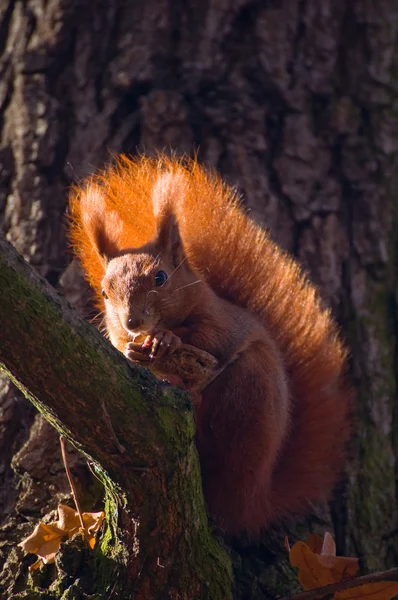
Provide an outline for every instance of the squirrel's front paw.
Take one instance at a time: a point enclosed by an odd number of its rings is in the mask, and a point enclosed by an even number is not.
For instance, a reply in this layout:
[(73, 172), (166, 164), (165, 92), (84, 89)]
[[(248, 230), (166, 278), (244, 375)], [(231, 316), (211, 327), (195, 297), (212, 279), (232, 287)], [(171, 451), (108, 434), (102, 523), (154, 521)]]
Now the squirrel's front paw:
[(128, 359), (132, 361), (149, 362), (150, 358), (148, 352), (143, 351), (142, 347), (137, 345), (135, 342), (128, 342), (125, 347), (125, 349), (123, 353)]
[(147, 337), (142, 345), (142, 349), (150, 348), (149, 358), (153, 360), (172, 354), (182, 343), (181, 339), (170, 331), (168, 330), (157, 330), (150, 333)]

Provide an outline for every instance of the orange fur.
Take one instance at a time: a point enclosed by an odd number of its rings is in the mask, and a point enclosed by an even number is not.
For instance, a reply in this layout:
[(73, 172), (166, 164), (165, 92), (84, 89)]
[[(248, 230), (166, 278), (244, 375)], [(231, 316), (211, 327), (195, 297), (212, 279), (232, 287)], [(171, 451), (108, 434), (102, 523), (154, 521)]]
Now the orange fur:
[[(240, 208), (236, 192), (222, 182), (217, 174), (206, 171), (194, 161), (160, 156), (156, 158), (140, 157), (132, 160), (122, 156), (116, 165), (93, 177), (83, 186), (74, 190), (71, 201), (71, 240), (103, 310), (102, 282), (108, 267), (99, 250), (98, 236), (105, 236), (107, 245), (120, 249), (144, 249), (156, 238), (159, 225), (172, 213), (175, 217), (189, 268), (205, 282), (199, 291), (201, 305), (192, 310), (191, 320), (169, 328), (184, 341), (205, 349), (226, 360), (229, 346), (237, 357), (203, 393), (203, 399), (197, 410), (197, 444), (201, 460), (205, 495), (211, 512), (221, 524), (233, 533), (246, 530), (255, 536), (263, 528), (288, 514), (307, 510), (308, 501), (325, 500), (339, 472), (344, 445), (348, 436), (349, 390), (345, 383), (346, 352), (328, 310), (322, 308), (317, 293), (296, 262), (279, 248)], [(128, 338), (126, 331), (108, 319), (111, 340), (122, 352)], [(196, 302), (191, 291), (173, 298), (175, 312)]]

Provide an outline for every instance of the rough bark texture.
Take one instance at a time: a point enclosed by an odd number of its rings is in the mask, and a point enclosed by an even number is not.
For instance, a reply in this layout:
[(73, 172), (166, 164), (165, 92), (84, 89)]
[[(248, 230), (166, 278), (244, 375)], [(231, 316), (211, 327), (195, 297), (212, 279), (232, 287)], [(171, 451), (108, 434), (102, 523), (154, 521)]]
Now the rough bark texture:
[[(276, 239), (305, 263), (342, 325), (352, 350), (352, 374), (357, 393), (356, 415), (348, 474), (338, 492), (331, 512), (340, 553), (362, 555), (369, 568), (394, 566), (398, 558), (396, 499), (398, 424), (396, 378), (397, 283), (396, 272), (398, 114), (396, 109), (398, 40), (398, 8), (396, 0), (286, 0), (210, 2), (157, 0), (79, 2), (75, 0), (4, 0), (0, 6), (0, 223), (10, 242), (55, 285), (61, 280), (71, 297), (85, 307), (76, 270), (69, 267), (63, 224), (69, 185), (121, 151), (129, 153), (172, 147), (189, 153), (199, 147), (199, 159), (214, 166), (241, 190), (254, 217), (269, 228)], [(0, 425), (1, 470), (0, 509), (4, 525), (2, 560), (6, 560), (17, 527), (53, 506), (45, 490), (49, 484), (64, 492), (60, 477), (42, 473), (22, 444), (39, 446), (43, 436), (40, 425), (28, 431), (34, 417), (30, 406), (17, 399), (5, 381), (0, 403), (3, 409)], [(238, 577), (238, 593), (247, 598), (265, 598), (270, 579), (264, 578), (262, 566), (275, 556), (263, 550), (251, 553), (254, 564), (250, 577)], [(308, 526), (324, 528), (320, 515)], [(241, 565), (250, 551), (245, 548)]]
[[(57, 294), (36, 275), (7, 242), (0, 240), (0, 303), (3, 309), (0, 319), (0, 370), (7, 372), (52, 425), (86, 455), (104, 486), (107, 498), (107, 528), (102, 538), (100, 551), (95, 554), (99, 564), (86, 583), (80, 582), (80, 593), (113, 593), (123, 597), (133, 596), (138, 600), (164, 598), (164, 590), (168, 589), (168, 597), (183, 600), (198, 599), (226, 600), (232, 597), (231, 567), (228, 557), (211, 537), (201, 489), (197, 454), (195, 449), (193, 407), (187, 397), (151, 376), (149, 372), (130, 363)], [(57, 582), (58, 592), (67, 590), (73, 582), (69, 571), (68, 582)]]

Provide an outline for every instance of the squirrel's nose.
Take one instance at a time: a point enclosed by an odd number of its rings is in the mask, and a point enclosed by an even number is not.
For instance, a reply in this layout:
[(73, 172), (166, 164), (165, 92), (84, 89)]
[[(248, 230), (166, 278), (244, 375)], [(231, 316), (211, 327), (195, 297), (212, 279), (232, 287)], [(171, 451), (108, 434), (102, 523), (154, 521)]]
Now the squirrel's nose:
[(144, 323), (143, 319), (137, 318), (133, 318), (131, 317), (127, 319), (127, 327), (129, 330), (133, 330), (139, 327)]

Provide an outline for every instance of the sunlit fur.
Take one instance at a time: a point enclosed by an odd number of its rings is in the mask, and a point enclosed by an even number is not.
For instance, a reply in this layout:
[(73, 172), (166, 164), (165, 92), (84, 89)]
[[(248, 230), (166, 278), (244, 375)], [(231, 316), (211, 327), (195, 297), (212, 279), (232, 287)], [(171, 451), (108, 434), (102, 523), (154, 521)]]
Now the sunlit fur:
[[(322, 308), (316, 290), (303, 273), (295, 260), (285, 253), (242, 211), (235, 191), (223, 183), (217, 174), (207, 171), (194, 161), (160, 156), (153, 158), (120, 158), (116, 164), (74, 190), (71, 201), (71, 239), (89, 280), (95, 291), (100, 309), (105, 309), (101, 291), (107, 264), (98, 249), (98, 235), (105, 231), (106, 243), (120, 251), (133, 248), (141, 249), (156, 238), (158, 223), (171, 211), (176, 218), (192, 283), (202, 278), (218, 297), (229, 301), (222, 305), (202, 291), (202, 301), (214, 307), (213, 325), (205, 319), (194, 342), (205, 348), (207, 339), (216, 347), (232, 337), (237, 319), (233, 307), (243, 307), (238, 320), (252, 313), (259, 322), (260, 341), (250, 344), (233, 366), (203, 393), (203, 409), (197, 409), (197, 442), (201, 459), (205, 494), (212, 514), (232, 533), (246, 530), (255, 537), (263, 527), (289, 514), (308, 510), (308, 501), (325, 500), (340, 471), (344, 445), (348, 436), (348, 407), (350, 394), (345, 382), (346, 352), (328, 310)], [(189, 295), (171, 299), (177, 311), (182, 302), (188, 304), (197, 296)], [(121, 331), (111, 339), (122, 350), (128, 333)], [(205, 427), (217, 428), (212, 447), (209, 443)], [(201, 283), (183, 290), (199, 290)], [(150, 283), (140, 288), (145, 296)], [(174, 277), (178, 283), (180, 275), (177, 271)], [(108, 318), (106, 327), (113, 329)]]
[[(186, 307), (188, 298), (190, 306), (199, 298), (197, 290), (188, 289), (202, 281), (191, 271), (186, 263), (174, 265), (167, 253), (159, 251), (155, 245), (147, 244), (144, 251), (135, 252), (131, 250), (120, 253), (109, 261), (102, 282), (102, 292), (105, 296), (106, 324), (110, 339), (114, 345), (123, 351), (126, 343), (126, 333), (131, 332), (142, 333), (148, 333), (156, 327), (171, 330), (179, 325), (188, 316), (183, 310), (175, 311), (176, 302), (180, 307), (182, 298)], [(156, 287), (155, 276), (160, 271), (165, 272), (168, 277), (164, 284)], [(128, 324), (131, 318), (135, 325)]]

